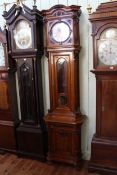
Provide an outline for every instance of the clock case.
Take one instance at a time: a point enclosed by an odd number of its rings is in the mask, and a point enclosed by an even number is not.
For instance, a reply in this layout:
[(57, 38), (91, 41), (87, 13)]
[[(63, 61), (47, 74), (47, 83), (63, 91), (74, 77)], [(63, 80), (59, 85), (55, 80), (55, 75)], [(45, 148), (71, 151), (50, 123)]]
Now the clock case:
[(90, 71), (95, 74), (96, 78), (96, 132), (93, 137), (91, 144), (91, 160), (89, 164), (89, 170), (91, 171), (95, 171), (99, 172), (103, 174), (109, 174), (113, 175), (117, 174), (117, 127), (116, 123), (117, 119), (117, 107), (116, 103), (117, 97), (117, 66), (100, 66), (98, 63), (98, 46), (97, 44), (99, 39), (102, 32), (109, 28), (117, 28), (117, 2), (109, 2), (105, 3), (102, 3), (102, 4), (98, 6), (97, 11), (91, 14), (89, 20), (91, 21), (92, 25), (93, 50), (93, 53), (94, 69)]
[[(9, 45), (8, 51), (11, 62), (16, 62), (16, 66), (12, 67), (16, 70), (17, 78), (16, 80), (18, 84), (17, 93), (15, 90), (12, 94), (13, 97), (16, 92), (19, 97), (19, 106), (21, 113), (19, 111), (19, 124), (16, 129), (17, 154), (23, 155), (32, 157), (37, 158), (43, 161), (46, 159), (47, 145), (47, 133), (44, 120), (43, 119), (44, 114), (43, 99), (42, 81), (41, 64), (41, 58), (43, 55), (43, 18), (40, 11), (36, 10), (38, 9), (34, 5), (32, 10), (23, 4), (22, 7), (14, 4), (8, 12), (5, 11), (3, 16), (5, 18), (8, 29), (8, 47)], [(20, 20), (24, 20), (28, 22), (31, 28), (32, 38), (32, 48), (26, 49), (17, 49), (14, 40), (13, 30)]]
[[(56, 161), (63, 162), (76, 165), (81, 159), (81, 126), (84, 120), (84, 116), (80, 113), (79, 90), (79, 54), (80, 50), (79, 29), (79, 18), (81, 13), (80, 6), (72, 6), (56, 5), (49, 9), (42, 12), (44, 16), (45, 42), (45, 53), (48, 58), (49, 68), (49, 78), (50, 100), (50, 109), (45, 119), (48, 129), (48, 136), (49, 148), (47, 157), (48, 161)], [(63, 22), (70, 27), (70, 36), (63, 42), (57, 42), (52, 38), (51, 34), (51, 30), (54, 25), (61, 22)]]
[[(3, 31), (0, 27), (0, 43), (2, 44), (4, 51), (5, 66), (0, 66), (0, 148), (1, 152), (3, 151), (7, 151), (15, 153), (16, 151), (15, 131), (16, 126), (18, 125), (17, 104), (17, 97), (15, 93), (13, 99), (11, 94), (16, 90), (16, 88), (14, 82), (15, 79), (13, 71), (11, 69), (12, 65), (10, 63), (8, 56), (8, 51), (7, 53), (8, 48), (7, 41), (7, 32), (6, 27)], [(1, 56), (3, 56), (2, 54)]]

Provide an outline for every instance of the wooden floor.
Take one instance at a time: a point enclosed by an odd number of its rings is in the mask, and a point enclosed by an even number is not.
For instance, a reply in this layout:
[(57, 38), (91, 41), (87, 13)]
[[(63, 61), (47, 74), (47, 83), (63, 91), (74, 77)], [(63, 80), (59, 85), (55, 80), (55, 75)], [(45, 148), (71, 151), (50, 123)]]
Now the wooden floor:
[[(80, 168), (76, 167), (54, 163), (50, 164), (37, 161), (38, 160), (34, 160), (23, 158), (19, 158), (15, 155), (11, 154), (6, 153), (8, 154), (1, 155), (3, 154), (0, 154), (0, 175), (89, 175), (87, 169), (87, 165), (84, 165), (82, 169), (80, 170), (78, 169)], [(90, 175), (96, 175), (98, 174), (94, 174), (90, 173)]]

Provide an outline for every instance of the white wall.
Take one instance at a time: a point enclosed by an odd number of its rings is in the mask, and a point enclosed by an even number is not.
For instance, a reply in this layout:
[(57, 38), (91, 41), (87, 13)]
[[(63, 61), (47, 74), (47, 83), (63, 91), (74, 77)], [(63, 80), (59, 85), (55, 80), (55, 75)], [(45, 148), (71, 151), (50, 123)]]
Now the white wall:
[[(90, 149), (91, 141), (92, 137), (95, 132), (96, 110), (96, 105), (95, 101), (96, 101), (95, 81), (95, 77), (90, 71), (93, 67), (93, 56), (91, 32), (91, 25), (88, 19), (87, 5), (91, 3), (93, 13), (99, 4), (103, 2), (107, 2), (107, 0), (37, 0), (37, 5), (39, 10), (47, 9), (54, 5), (58, 4), (71, 5), (79, 5), (81, 6), (82, 14), (80, 18), (80, 39), (82, 50), (81, 48), (80, 57), (80, 100), (81, 112), (87, 116), (87, 119), (82, 128), (82, 148), (83, 156), (86, 160), (90, 158)], [(47, 60), (48, 59), (44, 58), (42, 63), (45, 76), (45, 78), (43, 82), (44, 84), (45, 109), (45, 113), (46, 113), (48, 108), (49, 108), (49, 99), (48, 78), (48, 73)], [(4, 21), (2, 16), (3, 10), (3, 6), (0, 6), (0, 26), (3, 27), (5, 21)], [(25, 0), (25, 4), (31, 8), (33, 4), (33, 0)], [(11, 4), (7, 6), (7, 10), (13, 5)], [(4, 2), (9, 2), (9, 0), (4, 0)], [(13, 0), (9, 3), (14, 2), (14, 0)]]

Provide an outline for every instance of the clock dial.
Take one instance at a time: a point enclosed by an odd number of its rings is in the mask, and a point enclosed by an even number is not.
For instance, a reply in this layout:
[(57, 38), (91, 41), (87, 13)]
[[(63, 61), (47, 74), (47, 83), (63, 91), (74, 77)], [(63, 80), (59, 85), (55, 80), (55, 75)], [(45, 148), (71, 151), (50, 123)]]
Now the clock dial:
[(103, 65), (112, 66), (117, 65), (117, 29), (115, 28), (110, 28), (106, 30), (102, 33), (102, 34), (100, 39), (98, 43), (98, 51), (99, 65)]
[(5, 61), (4, 48), (1, 42), (0, 44), (0, 67), (4, 67), (5, 65)]
[(51, 33), (50, 31), (52, 39), (56, 41), (57, 42), (65, 42), (69, 37), (71, 32), (70, 31), (70, 27), (68, 26), (69, 25), (64, 22), (58, 22), (54, 24), (51, 29)]
[(16, 49), (25, 49), (32, 48), (32, 40), (31, 33), (31, 29), (27, 21), (23, 20), (20, 20), (17, 24), (14, 31), (14, 36), (16, 47)]

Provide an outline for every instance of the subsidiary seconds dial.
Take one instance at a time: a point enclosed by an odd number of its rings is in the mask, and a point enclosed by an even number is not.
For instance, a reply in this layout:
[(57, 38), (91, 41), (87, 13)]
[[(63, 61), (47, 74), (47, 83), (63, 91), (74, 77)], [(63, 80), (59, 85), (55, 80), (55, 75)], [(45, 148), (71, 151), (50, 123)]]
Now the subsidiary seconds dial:
[(98, 48), (98, 52), (99, 64), (102, 65), (112, 66), (117, 65), (117, 29), (115, 28), (110, 28), (106, 30), (102, 33), (101, 38), (99, 41)]

